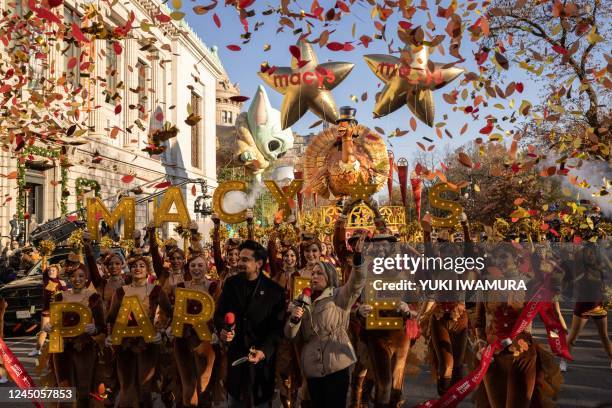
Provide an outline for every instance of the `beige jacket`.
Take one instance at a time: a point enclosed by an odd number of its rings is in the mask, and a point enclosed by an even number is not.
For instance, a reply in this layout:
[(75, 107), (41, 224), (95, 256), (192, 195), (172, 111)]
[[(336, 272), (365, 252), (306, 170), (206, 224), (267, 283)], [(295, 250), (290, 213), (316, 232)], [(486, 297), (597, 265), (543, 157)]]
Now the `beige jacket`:
[(340, 288), (327, 287), (311, 306), (306, 307), (301, 321), (294, 325), (288, 319), (285, 325), (284, 332), (286, 337), (292, 339), (298, 337), (304, 344), (301, 354), (301, 364), (304, 374), (307, 378), (322, 377), (341, 370), (348, 367), (356, 362), (356, 356), (348, 334), (350, 309), (360, 295), (365, 285), (365, 263), (353, 268), (353, 269), (347, 282)]

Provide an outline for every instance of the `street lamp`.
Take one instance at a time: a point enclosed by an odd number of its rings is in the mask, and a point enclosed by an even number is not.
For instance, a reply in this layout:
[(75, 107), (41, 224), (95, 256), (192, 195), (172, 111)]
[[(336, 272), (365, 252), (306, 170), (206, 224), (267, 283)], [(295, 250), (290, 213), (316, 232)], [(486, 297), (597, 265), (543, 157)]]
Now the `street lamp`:
[(208, 188), (207, 181), (203, 179), (199, 179), (198, 182), (201, 188), (201, 195), (195, 198), (194, 207), (194, 213), (199, 214), (205, 217), (212, 215), (213, 212), (212, 207), (212, 196), (208, 194)]

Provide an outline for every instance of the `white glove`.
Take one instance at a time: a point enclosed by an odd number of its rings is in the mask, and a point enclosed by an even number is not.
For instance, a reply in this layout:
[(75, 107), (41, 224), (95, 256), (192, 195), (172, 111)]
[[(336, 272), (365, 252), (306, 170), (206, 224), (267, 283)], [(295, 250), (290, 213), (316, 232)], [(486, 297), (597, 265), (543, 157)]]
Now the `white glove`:
[(162, 339), (162, 337), (161, 332), (156, 332), (156, 333), (152, 341), (153, 344), (157, 344), (157, 345), (161, 343)]
[(467, 216), (465, 212), (462, 212), (460, 216), (460, 220), (462, 223), (466, 223), (468, 220)]
[(53, 327), (50, 322), (46, 322), (43, 326), (42, 329), (44, 332), (49, 333), (52, 331)]
[(220, 340), (216, 333), (212, 333), (211, 344), (219, 344), (220, 342)]
[(94, 323), (91, 323), (86, 325), (84, 330), (86, 334), (93, 335), (97, 332), (97, 329)]
[(110, 335), (105, 337), (105, 341), (104, 343), (106, 347), (112, 347), (113, 345), (111, 338), (111, 336)]
[(409, 315), (411, 314), (411, 310), (409, 306), (406, 302), (401, 301), (397, 308), (397, 311), (401, 312), (402, 314), (410, 316)]
[(167, 327), (165, 331), (165, 334), (168, 339), (168, 340), (172, 340), (174, 336), (173, 334), (172, 325), (171, 325)]
[(363, 316), (361, 317), (366, 317), (372, 312), (373, 308), (371, 305), (366, 304), (362, 304), (358, 307), (357, 311), (358, 315)]

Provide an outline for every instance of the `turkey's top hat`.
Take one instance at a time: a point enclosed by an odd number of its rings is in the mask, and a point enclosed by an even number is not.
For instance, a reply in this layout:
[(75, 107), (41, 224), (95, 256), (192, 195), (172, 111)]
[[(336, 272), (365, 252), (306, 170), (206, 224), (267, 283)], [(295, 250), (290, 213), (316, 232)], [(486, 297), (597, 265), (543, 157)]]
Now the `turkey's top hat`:
[(338, 119), (337, 118), (336, 123), (343, 121), (348, 121), (352, 122), (356, 124), (357, 122), (356, 117), (355, 119), (356, 110), (355, 108), (348, 106), (344, 106), (340, 107), (340, 113)]

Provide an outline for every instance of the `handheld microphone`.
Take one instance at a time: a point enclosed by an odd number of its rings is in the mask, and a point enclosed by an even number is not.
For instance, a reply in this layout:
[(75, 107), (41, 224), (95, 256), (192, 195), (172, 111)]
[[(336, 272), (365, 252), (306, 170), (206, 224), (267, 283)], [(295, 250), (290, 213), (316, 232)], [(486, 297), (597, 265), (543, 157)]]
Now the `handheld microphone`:
[(225, 314), (224, 320), (224, 324), (223, 328), (226, 332), (230, 332), (234, 330), (235, 324), (235, 316), (233, 312), (229, 312)]
[[(299, 307), (303, 308), (307, 306), (311, 305), (311, 292), (312, 294), (311, 288), (307, 287), (305, 288), (304, 288), (301, 294), (294, 300), (294, 304)], [(301, 318), (292, 317), (291, 320), (290, 318), (291, 323), (296, 324), (300, 322)]]

